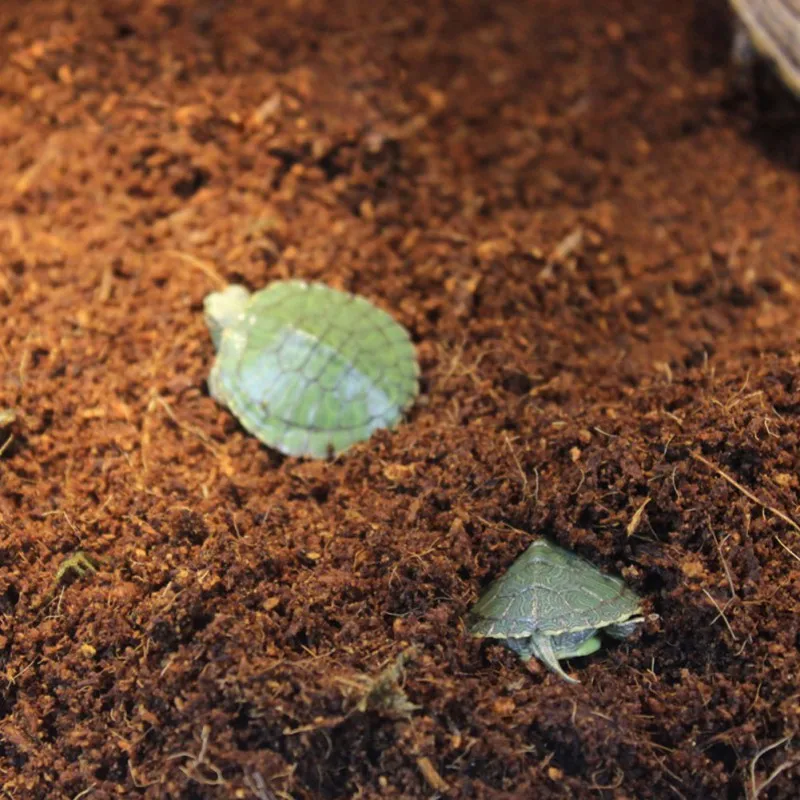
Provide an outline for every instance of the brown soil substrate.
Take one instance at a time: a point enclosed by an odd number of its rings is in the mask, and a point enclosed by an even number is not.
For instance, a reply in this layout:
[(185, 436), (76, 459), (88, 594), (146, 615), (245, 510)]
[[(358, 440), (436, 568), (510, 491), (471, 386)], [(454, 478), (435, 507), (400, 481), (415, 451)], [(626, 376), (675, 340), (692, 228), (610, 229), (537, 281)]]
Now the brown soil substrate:
[[(421, 797), (796, 798), (800, 723), (798, 605), (800, 601), (800, 333), (800, 188), (796, 107), (782, 96), (734, 92), (728, 71), (724, 7), (687, 0), (493, 0), (477, 1), (193, 3), (36, 0), (0, 6), (0, 406), (18, 414), (0, 437), (0, 641), (0, 784), (3, 798), (273, 798)], [(405, 423), (328, 464), (285, 458), (263, 447), (207, 395), (205, 380), (214, 353), (202, 319), (202, 297), (226, 280), (257, 287), (292, 275), (365, 294), (411, 330), (423, 364), (422, 396)], [(463, 617), (483, 587), (540, 534), (625, 577), (655, 615), (639, 638), (566, 665), (582, 682), (573, 688), (534, 663), (528, 672), (508, 649), (469, 638)], [(98, 568), (80, 573), (63, 560), (82, 549)]]

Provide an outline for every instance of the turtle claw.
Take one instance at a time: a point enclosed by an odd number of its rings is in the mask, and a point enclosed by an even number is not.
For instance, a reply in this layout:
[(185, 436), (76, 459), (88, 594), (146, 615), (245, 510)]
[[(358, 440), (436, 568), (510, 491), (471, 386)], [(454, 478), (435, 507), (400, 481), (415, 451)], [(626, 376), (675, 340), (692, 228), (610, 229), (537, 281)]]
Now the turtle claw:
[(561, 667), (553, 646), (552, 637), (547, 635), (539, 636), (534, 635), (530, 637), (530, 649), (534, 655), (549, 668), (553, 672), (569, 683), (575, 684), (579, 684), (580, 681), (568, 675)]
[(550, 671), (558, 675), (568, 683), (577, 684), (581, 682), (567, 674), (561, 667), (553, 646), (552, 637), (546, 635), (542, 636), (533, 635), (522, 639), (508, 639), (504, 643), (517, 654), (531, 672), (533, 672), (529, 663), (535, 658), (542, 662)]

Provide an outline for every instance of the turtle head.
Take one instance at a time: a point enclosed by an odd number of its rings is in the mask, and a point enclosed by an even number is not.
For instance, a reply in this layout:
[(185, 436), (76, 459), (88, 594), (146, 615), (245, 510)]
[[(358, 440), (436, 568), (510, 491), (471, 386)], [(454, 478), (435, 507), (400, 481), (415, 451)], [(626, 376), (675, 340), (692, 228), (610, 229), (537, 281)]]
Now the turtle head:
[(608, 625), (602, 630), (610, 636), (616, 639), (622, 640), (630, 638), (636, 633), (645, 621), (645, 618), (641, 616), (636, 616), (629, 619)]
[(237, 320), (239, 316), (244, 310), (250, 297), (250, 292), (243, 286), (236, 284), (231, 284), (221, 291), (208, 294), (204, 300), (204, 314), (206, 323), (209, 329), (214, 346), (218, 349), (223, 331)]

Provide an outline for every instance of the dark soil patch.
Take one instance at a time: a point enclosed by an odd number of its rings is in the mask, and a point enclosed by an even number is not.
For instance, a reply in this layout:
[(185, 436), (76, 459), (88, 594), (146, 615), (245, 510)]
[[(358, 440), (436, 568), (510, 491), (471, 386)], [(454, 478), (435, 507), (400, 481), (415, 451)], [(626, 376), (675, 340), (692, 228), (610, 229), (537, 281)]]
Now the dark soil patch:
[[(797, 107), (733, 94), (726, 68), (727, 36), (687, 0), (376, 2), (189, 3), (33, 0), (0, 7), (0, 407), (18, 411), (0, 465), (0, 779), (7, 798), (156, 798), (537, 797), (736, 798), (752, 791), (750, 765), (760, 749), (795, 735), (762, 755), (752, 771), (756, 785), (799, 757), (800, 458), (800, 181), (796, 167)], [(369, 296), (412, 330), (423, 368), (423, 394), (406, 423), (329, 464), (283, 458), (261, 446), (209, 397), (204, 383), (213, 354), (200, 309), (217, 276), (254, 287), (288, 276), (319, 280)], [(530, 673), (503, 647), (471, 641), (462, 619), (481, 589), (540, 534), (623, 576), (658, 615), (640, 638), (566, 665), (583, 683), (573, 688), (535, 665)], [(402, 711), (399, 685), (389, 679), (368, 697), (364, 675), (376, 676), (403, 653), (409, 658), (397, 676), (414, 711)], [(53, 581), (64, 559), (78, 549), (91, 554), (99, 569)], [(798, 797), (797, 767), (782, 770), (760, 797)]]

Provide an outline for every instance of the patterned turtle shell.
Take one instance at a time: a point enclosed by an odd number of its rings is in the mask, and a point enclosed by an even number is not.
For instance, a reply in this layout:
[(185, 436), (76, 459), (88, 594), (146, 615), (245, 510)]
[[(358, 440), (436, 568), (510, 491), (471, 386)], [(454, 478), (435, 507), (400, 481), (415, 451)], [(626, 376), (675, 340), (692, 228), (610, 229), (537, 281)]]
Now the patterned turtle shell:
[(640, 611), (640, 599), (619, 578), (602, 573), (592, 564), (544, 539), (536, 540), (511, 566), (506, 573), (490, 585), (471, 611), (470, 630), (473, 636), (501, 639), (525, 638), (535, 633), (553, 637), (563, 634), (589, 630), (598, 630), (612, 625), (624, 623)]
[(209, 295), (204, 302), (205, 317), (218, 353), (208, 381), (211, 396), (231, 410), (244, 427), (267, 445), (289, 455), (322, 458), (341, 453), (355, 443), (368, 439), (375, 430), (394, 427), (417, 396), (419, 367), (407, 330), (366, 299), (316, 283), (293, 280), (276, 282), (252, 294), (237, 284)]

